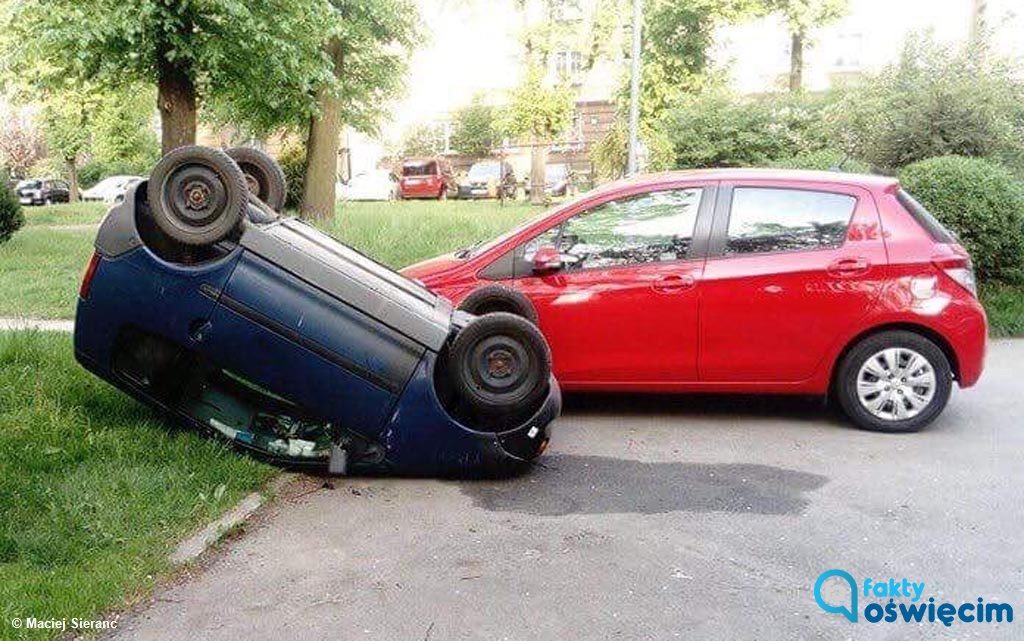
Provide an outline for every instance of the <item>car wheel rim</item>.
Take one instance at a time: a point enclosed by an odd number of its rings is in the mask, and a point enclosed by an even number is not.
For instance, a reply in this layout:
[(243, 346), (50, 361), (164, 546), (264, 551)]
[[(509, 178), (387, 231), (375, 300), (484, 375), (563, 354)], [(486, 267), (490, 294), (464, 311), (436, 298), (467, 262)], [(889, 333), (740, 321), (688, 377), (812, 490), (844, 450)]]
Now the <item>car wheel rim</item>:
[(888, 421), (900, 421), (916, 417), (929, 406), (934, 398), (937, 385), (935, 370), (927, 358), (912, 349), (896, 347), (879, 351), (866, 360), (859, 370), (856, 383), (859, 402), (873, 416)]
[(523, 387), (529, 378), (530, 357), (524, 347), (514, 340), (504, 336), (493, 336), (480, 341), (472, 350), (467, 365), (470, 369), (469, 376), (478, 392), (494, 400), (501, 399), (510, 400), (516, 397), (523, 391)]

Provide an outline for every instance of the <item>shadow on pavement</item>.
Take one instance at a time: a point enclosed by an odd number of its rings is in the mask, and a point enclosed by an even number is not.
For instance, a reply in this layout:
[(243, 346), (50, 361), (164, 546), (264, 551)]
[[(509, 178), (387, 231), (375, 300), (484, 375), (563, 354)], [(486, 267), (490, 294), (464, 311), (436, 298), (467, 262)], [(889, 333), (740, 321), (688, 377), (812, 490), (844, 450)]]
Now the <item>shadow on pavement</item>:
[(801, 421), (825, 421), (842, 425), (845, 421), (838, 409), (824, 401), (822, 397), (779, 395), (694, 394), (589, 393), (571, 392), (564, 395), (563, 415), (611, 414), (665, 414), (683, 416), (697, 415), (704, 416), (734, 415), (744, 417), (759, 417), (772, 416)]
[(810, 502), (803, 494), (823, 486), (829, 479), (820, 475), (757, 464), (706, 464), (671, 462), (652, 463), (597, 456), (558, 455), (546, 459), (529, 473), (517, 478), (494, 482), (465, 482), (460, 484), (462, 491), (471, 497), (477, 507), (493, 511), (517, 512), (545, 516), (576, 514), (629, 513), (654, 514), (682, 511), (698, 513), (717, 512), (779, 515), (801, 513)]

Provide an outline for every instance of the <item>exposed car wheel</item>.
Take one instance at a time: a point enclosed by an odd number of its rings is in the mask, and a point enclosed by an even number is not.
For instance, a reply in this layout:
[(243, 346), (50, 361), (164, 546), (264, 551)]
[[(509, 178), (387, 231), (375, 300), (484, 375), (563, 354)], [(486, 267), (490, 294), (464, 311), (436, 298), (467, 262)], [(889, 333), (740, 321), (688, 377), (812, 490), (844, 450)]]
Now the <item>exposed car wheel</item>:
[(459, 304), (458, 309), (480, 316), (490, 313), (499, 312), (511, 313), (524, 318), (535, 325), (538, 325), (539, 318), (536, 309), (530, 300), (520, 292), (504, 285), (494, 284), (484, 286), (473, 291)]
[(236, 147), (227, 150), (227, 154), (232, 158), (243, 172), (251, 194), (255, 196), (271, 207), (275, 212), (281, 212), (284, 207), (287, 194), (286, 179), (282, 169), (276, 161), (267, 154), (257, 149), (245, 147)]
[(223, 151), (199, 146), (187, 146), (173, 150), (162, 158), (153, 169), (147, 188), (147, 195), (154, 220), (162, 232), (175, 241), (189, 245), (209, 245), (224, 239), (241, 223), (248, 204), (249, 192), (244, 174), (235, 162)]
[(930, 340), (916, 333), (901, 330), (884, 332), (867, 337), (852, 348), (841, 361), (836, 378), (836, 395), (843, 410), (859, 428), (885, 432), (907, 432), (919, 430), (935, 419), (947, 404), (952, 389), (952, 374), (949, 362), (942, 350)]
[(513, 422), (524, 415), (534, 412), (546, 396), (551, 369), (550, 349), (537, 327), (520, 316), (506, 313), (493, 313), (473, 319), (456, 337), (451, 348), (450, 374), (453, 390), (457, 398), (463, 402), (479, 417), (500, 423)]
[(42, 203), (46, 206), (52, 206), (54, 203), (53, 199), (49, 197), (48, 197), (44, 199), (44, 203)]

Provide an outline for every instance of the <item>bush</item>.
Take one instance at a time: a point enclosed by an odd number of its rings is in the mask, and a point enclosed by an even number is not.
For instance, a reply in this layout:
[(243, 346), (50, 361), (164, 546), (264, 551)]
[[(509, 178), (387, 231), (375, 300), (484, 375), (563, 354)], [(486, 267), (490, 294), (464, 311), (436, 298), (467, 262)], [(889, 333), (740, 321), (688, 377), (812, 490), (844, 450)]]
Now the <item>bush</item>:
[(774, 159), (796, 156), (828, 148), (830, 144), (829, 128), (825, 126), (825, 110), (829, 103), (829, 97), (783, 94), (760, 97), (740, 97), (721, 90), (711, 90), (688, 98), (683, 104), (664, 113), (655, 128), (664, 134), (673, 152), (673, 164), (676, 168), (729, 167), (766, 165)]
[(284, 145), (277, 158), (277, 162), (281, 166), (286, 180), (287, 190), (285, 208), (297, 210), (301, 204), (306, 167), (306, 153), (305, 146), (296, 142), (289, 142)]
[(840, 107), (838, 117), (843, 123), (848, 149), (882, 173), (894, 173), (912, 162), (944, 155), (996, 158), (1019, 172), (1024, 170), (1024, 82), (1013, 64), (973, 48), (957, 49), (937, 45), (928, 39), (911, 39), (907, 43), (899, 61), (847, 94)]
[(81, 166), (78, 171), (78, 179), (82, 188), (88, 188), (94, 185), (106, 177), (117, 175), (134, 175), (147, 176), (156, 162), (104, 162), (96, 160), (91, 160)]
[(837, 169), (849, 173), (870, 173), (870, 167), (862, 161), (851, 158), (844, 152), (833, 150), (820, 150), (774, 160), (767, 164), (771, 167), (790, 169), (829, 170)]
[(921, 161), (905, 167), (899, 177), (904, 188), (959, 237), (972, 256), (979, 278), (1010, 283), (1024, 283), (1024, 185), (1002, 166), (985, 160), (953, 156), (946, 156)]
[(17, 198), (13, 191), (9, 186), (9, 181), (6, 175), (0, 173), (0, 243), (6, 242), (25, 222), (24, 216)]

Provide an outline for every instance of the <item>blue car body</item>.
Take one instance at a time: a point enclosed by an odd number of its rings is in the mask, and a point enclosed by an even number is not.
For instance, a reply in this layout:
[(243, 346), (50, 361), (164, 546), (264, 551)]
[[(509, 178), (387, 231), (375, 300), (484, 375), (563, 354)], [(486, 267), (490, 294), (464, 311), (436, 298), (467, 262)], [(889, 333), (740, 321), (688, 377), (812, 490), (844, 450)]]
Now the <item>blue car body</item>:
[[(474, 317), (453, 310), (448, 301), (296, 219), (281, 219), (259, 224), (247, 221), (240, 236), (198, 256), (170, 256), (151, 227), (143, 182), (104, 218), (97, 237), (96, 251), (78, 303), (74, 338), (76, 358), (83, 366), (127, 393), (187, 423), (222, 434), (278, 463), (327, 467), (335, 472), (462, 476), (517, 470), (538, 456), (547, 444), (551, 422), (561, 410), (558, 384), (551, 378), (547, 398), (531, 416), (499, 428), (469, 423), (446, 395), (439, 376), (451, 338)], [(330, 437), (330, 445), (311, 454), (310, 443), (302, 438), (275, 440), (270, 448), (251, 427), (255, 419), (318, 426)]]

